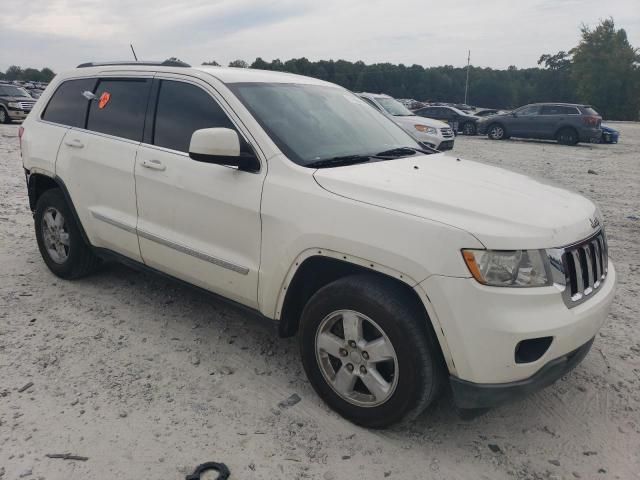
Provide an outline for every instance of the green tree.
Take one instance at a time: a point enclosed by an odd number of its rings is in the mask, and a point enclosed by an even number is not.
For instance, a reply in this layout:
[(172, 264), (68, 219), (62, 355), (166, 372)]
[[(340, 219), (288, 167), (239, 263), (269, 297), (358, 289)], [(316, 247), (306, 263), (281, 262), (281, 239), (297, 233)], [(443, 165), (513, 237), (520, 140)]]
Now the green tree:
[(11, 81), (16, 80), (21, 80), (23, 76), (23, 71), (21, 67), (15, 65), (12, 65), (6, 70), (5, 75), (6, 79)]
[(44, 82), (49, 82), (55, 77), (55, 73), (49, 68), (45, 67), (40, 72), (41, 81)]
[(245, 68), (249, 68), (249, 64), (245, 61), (240, 59), (232, 61), (229, 63), (229, 67)]
[(619, 119), (637, 119), (640, 108), (639, 56), (638, 50), (630, 45), (624, 29), (616, 29), (612, 18), (601, 21), (594, 30), (584, 25), (581, 30), (582, 38), (579, 45), (572, 50), (573, 60), (571, 67), (572, 77), (576, 84), (577, 97), (583, 102), (593, 104), (604, 117)]
[(202, 65), (205, 66), (220, 66), (220, 65), (217, 61), (213, 60), (212, 60), (208, 62), (203, 62)]

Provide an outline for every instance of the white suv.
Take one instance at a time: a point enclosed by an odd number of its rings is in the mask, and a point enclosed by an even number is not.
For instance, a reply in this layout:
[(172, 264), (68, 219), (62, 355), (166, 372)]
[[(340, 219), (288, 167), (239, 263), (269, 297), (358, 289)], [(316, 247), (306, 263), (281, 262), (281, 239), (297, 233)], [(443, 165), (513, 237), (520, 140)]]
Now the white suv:
[(22, 154), (39, 248), (49, 269), (61, 278), (74, 279), (90, 272), (104, 259), (118, 259), (183, 280), (277, 320), (282, 337), (298, 334), (303, 365), (314, 389), (337, 412), (358, 424), (378, 428), (419, 414), (449, 384), (459, 409), (483, 409), (550, 384), (582, 360), (606, 317), (615, 291), (616, 273), (609, 260), (601, 215), (593, 203), (579, 195), (501, 169), (426, 151), (396, 124), (347, 90), (319, 80), (284, 73), (255, 70), (142, 64), (88, 64), (55, 78), (20, 129)]
[(359, 93), (358, 95), (373, 107), (388, 116), (422, 145), (431, 148), (442, 151), (450, 150), (454, 147), (455, 135), (453, 130), (447, 123), (434, 119), (418, 116), (397, 100), (387, 95), (383, 94)]

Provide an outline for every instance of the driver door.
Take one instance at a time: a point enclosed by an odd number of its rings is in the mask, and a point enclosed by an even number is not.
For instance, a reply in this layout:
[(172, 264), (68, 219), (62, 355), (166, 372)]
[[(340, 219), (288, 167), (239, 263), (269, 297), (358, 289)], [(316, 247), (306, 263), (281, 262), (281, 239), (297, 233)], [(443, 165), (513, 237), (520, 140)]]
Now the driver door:
[(509, 123), (508, 130), (509, 134), (513, 136), (525, 138), (531, 138), (536, 137), (537, 123), (536, 119), (538, 118), (540, 109), (539, 105), (530, 105), (517, 110)]
[(199, 162), (190, 158), (188, 152), (192, 132), (203, 128), (224, 127), (239, 130), (233, 120), (233, 112), (223, 109), (212, 88), (200, 80), (184, 79), (177, 75), (159, 74), (154, 81), (147, 120), (152, 127), (145, 130), (145, 137), (139, 149), (135, 169), (140, 250), (144, 262), (151, 267), (256, 309), (261, 236), (260, 204), (262, 185), (267, 171), (263, 162), (261, 172), (250, 173), (231, 167)]

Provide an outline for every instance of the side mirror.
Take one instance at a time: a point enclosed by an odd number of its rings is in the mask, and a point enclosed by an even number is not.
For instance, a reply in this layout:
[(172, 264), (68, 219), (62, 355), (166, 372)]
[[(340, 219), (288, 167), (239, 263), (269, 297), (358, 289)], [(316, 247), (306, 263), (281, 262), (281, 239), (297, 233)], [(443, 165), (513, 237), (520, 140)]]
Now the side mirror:
[(512, 112), (511, 115), (511, 116), (516, 117), (518, 116), (516, 112)]
[(208, 128), (197, 130), (193, 133), (190, 141), (189, 154), (190, 158), (202, 162), (235, 167), (243, 171), (255, 172), (260, 170), (260, 162), (245, 142), (241, 139), (236, 131), (226, 128)]

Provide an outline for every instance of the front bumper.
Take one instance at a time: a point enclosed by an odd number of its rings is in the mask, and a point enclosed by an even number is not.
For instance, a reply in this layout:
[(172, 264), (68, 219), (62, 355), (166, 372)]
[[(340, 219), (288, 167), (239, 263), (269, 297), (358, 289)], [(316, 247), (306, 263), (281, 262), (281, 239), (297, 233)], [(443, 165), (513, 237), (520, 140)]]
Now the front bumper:
[[(478, 384), (508, 384), (525, 380), (540, 372), (549, 362), (567, 355), (590, 341), (597, 333), (606, 319), (615, 294), (616, 274), (613, 264), (609, 261), (607, 278), (588, 301), (568, 309), (563, 300), (561, 291), (555, 286), (535, 288), (506, 288), (483, 286), (473, 279), (438, 276), (431, 276), (417, 287), (430, 299), (432, 320), (435, 327), (442, 330), (440, 340), (451, 375), (458, 380)], [(541, 337), (553, 337), (550, 346), (534, 361), (519, 364), (516, 360), (515, 349), (520, 342)]]
[(570, 353), (550, 361), (532, 376), (522, 380), (507, 383), (495, 384), (479, 384), (463, 380), (452, 376), (450, 380), (454, 401), (459, 408), (465, 409), (488, 408), (497, 406), (522, 397), (546, 387), (553, 383), (569, 372), (583, 360), (591, 348), (594, 338)]
[(15, 120), (23, 120), (27, 117), (30, 112), (31, 111), (18, 110), (12, 109), (8, 109), (7, 112), (10, 119)]

